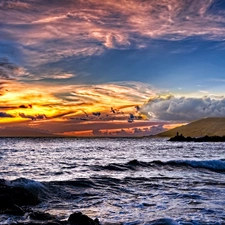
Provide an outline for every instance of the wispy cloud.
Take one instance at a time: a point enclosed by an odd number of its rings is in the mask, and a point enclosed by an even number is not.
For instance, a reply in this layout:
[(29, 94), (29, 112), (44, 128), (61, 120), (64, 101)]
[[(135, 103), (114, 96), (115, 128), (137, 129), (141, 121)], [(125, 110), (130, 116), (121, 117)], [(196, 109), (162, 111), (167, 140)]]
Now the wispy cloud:
[(140, 48), (151, 45), (151, 39), (178, 40), (189, 37), (199, 36), (205, 39), (214, 40), (223, 40), (225, 37), (225, 19), (222, 11), (216, 7), (215, 1), (211, 0), (195, 0), (191, 1), (167, 0), (153, 0), (149, 1), (137, 0), (121, 1), (106, 0), (108, 1), (89, 0), (85, 1), (81, 0), (72, 1), (66, 0), (62, 2), (57, 0), (52, 4), (42, 0), (22, 1), (6, 1), (0, 0), (0, 6), (1, 36), (0, 40), (11, 40), (19, 43), (18, 47), (31, 62), (38, 64), (56, 61), (66, 57), (77, 56), (89, 56), (103, 53), (105, 50), (114, 48), (119, 49)]
[[(69, 84), (65, 85), (55, 84), (50, 86), (47, 84), (27, 84), (14, 81), (14, 83), (4, 86), (9, 90), (3, 93), (0, 99), (0, 109), (5, 111), (5, 112), (21, 118), (34, 120), (47, 119), (49, 120), (59, 118), (65, 118), (69, 119), (73, 117), (80, 118), (84, 111), (93, 117), (93, 113), (99, 112), (102, 113), (101, 118), (97, 117), (91, 119), (98, 120), (106, 118), (109, 120), (113, 118), (127, 120), (129, 113), (137, 113), (135, 106), (143, 104), (150, 96), (154, 96), (157, 91), (150, 85), (137, 82), (127, 82), (127, 86), (125, 83), (113, 83), (94, 85), (81, 85)], [(111, 108), (112, 108), (116, 111), (113, 115)], [(23, 103), (20, 105), (16, 104), (19, 102)], [(108, 114), (109, 117), (105, 116)]]

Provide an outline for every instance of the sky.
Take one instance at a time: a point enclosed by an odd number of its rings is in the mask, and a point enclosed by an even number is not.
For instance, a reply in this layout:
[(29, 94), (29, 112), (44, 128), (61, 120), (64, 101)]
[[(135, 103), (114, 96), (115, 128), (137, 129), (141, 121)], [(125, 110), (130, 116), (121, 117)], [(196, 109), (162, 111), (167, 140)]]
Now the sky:
[(143, 136), (158, 133), (173, 127), (206, 117), (225, 117), (225, 1), (219, 0), (77, 0), (0, 0), (0, 135), (40, 135), (97, 136)]

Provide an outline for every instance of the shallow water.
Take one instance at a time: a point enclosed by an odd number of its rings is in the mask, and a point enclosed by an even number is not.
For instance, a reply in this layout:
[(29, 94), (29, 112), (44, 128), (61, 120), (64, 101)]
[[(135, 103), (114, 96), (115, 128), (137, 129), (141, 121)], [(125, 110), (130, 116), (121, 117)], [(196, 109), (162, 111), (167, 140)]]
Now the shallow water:
[[(79, 210), (93, 218), (97, 216), (102, 223), (147, 224), (153, 220), (163, 218), (171, 218), (179, 224), (189, 225), (212, 224), (225, 224), (225, 143), (183, 143), (169, 142), (164, 139), (152, 139), (146, 138), (130, 139), (82, 139), (52, 138), (19, 139), (1, 138), (0, 143), (0, 178), (10, 180), (12, 185), (25, 187), (38, 194), (44, 202), (35, 208), (56, 215), (61, 219), (66, 219), (70, 213)], [(1, 215), (0, 220), (4, 223), (21, 220), (26, 220), (26, 218), (9, 218), (5, 215)], [(166, 224), (171, 224), (171, 220), (166, 220)]]

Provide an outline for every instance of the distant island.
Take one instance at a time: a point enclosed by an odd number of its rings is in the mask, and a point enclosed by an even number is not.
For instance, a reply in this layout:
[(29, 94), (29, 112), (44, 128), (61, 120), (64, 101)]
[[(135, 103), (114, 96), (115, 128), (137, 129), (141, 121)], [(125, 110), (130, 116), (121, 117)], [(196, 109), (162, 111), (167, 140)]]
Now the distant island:
[(205, 118), (195, 121), (191, 122), (187, 124), (161, 133), (155, 136), (160, 137), (166, 137), (171, 138), (167, 141), (189, 142), (225, 142), (225, 118), (213, 117), (215, 118)]
[(203, 137), (189, 137), (191, 136), (185, 137), (181, 134), (177, 133), (177, 135), (173, 137), (172, 137), (167, 141), (182, 142), (225, 142), (225, 136), (207, 136), (207, 135)]
[(176, 139), (183, 140), (183, 138), (181, 137), (177, 137), (176, 138), (177, 134), (182, 135), (185, 139), (187, 141), (189, 140), (194, 141), (196, 138), (199, 141), (203, 140), (208, 141), (216, 140), (222, 141), (225, 135), (225, 117), (215, 117), (211, 118), (205, 118), (195, 121), (191, 122), (187, 124), (161, 133), (155, 136), (160, 137), (166, 137), (170, 138), (173, 137)]

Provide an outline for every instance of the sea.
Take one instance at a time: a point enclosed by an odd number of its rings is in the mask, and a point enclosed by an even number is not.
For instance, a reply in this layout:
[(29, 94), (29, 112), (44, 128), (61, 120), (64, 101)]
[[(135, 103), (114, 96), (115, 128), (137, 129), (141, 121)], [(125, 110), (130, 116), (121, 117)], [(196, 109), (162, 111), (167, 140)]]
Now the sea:
[[(167, 224), (172, 225), (219, 225), (225, 224), (225, 143), (200, 143), (170, 142), (164, 138), (0, 138), (0, 179), (5, 179), (13, 186), (21, 186), (37, 194), (42, 201), (39, 205), (33, 207), (34, 210), (51, 213), (61, 220), (66, 220), (71, 213), (79, 211), (93, 218), (98, 218), (102, 225), (112, 224), (135, 225)], [(18, 216), (0, 215), (0, 224), (8, 224), (30, 220), (24, 216)]]

